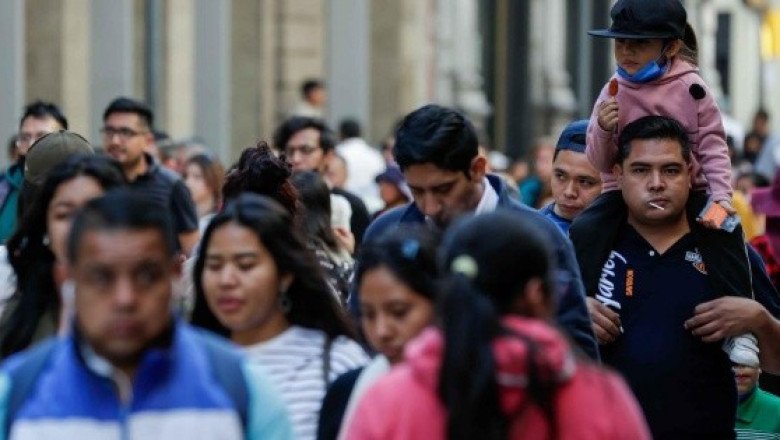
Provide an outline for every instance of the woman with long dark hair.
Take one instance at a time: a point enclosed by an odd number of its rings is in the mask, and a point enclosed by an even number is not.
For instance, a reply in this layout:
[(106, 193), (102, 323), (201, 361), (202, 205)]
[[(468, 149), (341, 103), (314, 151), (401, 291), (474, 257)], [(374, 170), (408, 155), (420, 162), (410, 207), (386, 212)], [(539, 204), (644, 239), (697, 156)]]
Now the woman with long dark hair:
[[(26, 348), (34, 342), (62, 331), (67, 327), (67, 316), (63, 316), (63, 303), (60, 293), (62, 278), (62, 268), (65, 263), (65, 244), (71, 221), (77, 212), (87, 201), (99, 196), (109, 189), (124, 184), (125, 180), (121, 169), (109, 158), (97, 156), (74, 156), (52, 170), (40, 191), (7, 244), (8, 257), (16, 276), (16, 289), (0, 319), (0, 357), (4, 357)], [(68, 287), (62, 292), (67, 295)]]
[(410, 225), (390, 230), (362, 246), (359, 254), (360, 264), (355, 275), (360, 305), (360, 323), (368, 344), (378, 353), (365, 368), (348, 372), (337, 379), (329, 389), (323, 402), (318, 429), (318, 440), (331, 440), (343, 436), (358, 402), (367, 389), (394, 366), (402, 362), (406, 345), (426, 327), (433, 324), (437, 274), (436, 261), (437, 235), (423, 225)]
[(620, 378), (576, 358), (564, 337), (548, 323), (553, 313), (552, 271), (553, 265), (548, 247), (534, 227), (512, 213), (496, 212), (470, 218), (454, 226), (445, 237), (440, 257), (440, 269), (446, 274), (439, 292), (437, 313), (441, 328), (429, 328), (407, 347), (405, 361), (381, 379), (360, 401), (347, 435), (349, 439), (381, 438), (386, 439), (418, 438), (437, 439), (647, 439), (649, 434), (638, 405)]
[(330, 291), (314, 256), (303, 240), (288, 211), (269, 198), (252, 194), (242, 194), (228, 202), (225, 208), (212, 219), (203, 236), (194, 269), (194, 282), (197, 299), (192, 323), (229, 336), (232, 341), (243, 347), (250, 360), (265, 367), (286, 403), (294, 425), (296, 439), (314, 438), (320, 405), (328, 384), (341, 374), (365, 364), (368, 359), (362, 348), (353, 340), (354, 334), (342, 307)]
[(304, 211), (302, 218), (302, 225), (308, 241), (308, 245), (314, 252), (320, 265), (326, 274), (328, 282), (334, 294), (346, 305), (354, 270), (354, 261), (349, 251), (341, 244), (331, 223), (331, 195), (328, 186), (319, 174), (315, 172), (297, 172), (292, 177), (292, 181), (298, 192)]
[(199, 220), (199, 228), (202, 233), (208, 222), (219, 209), (222, 203), (222, 188), (224, 181), (224, 170), (218, 159), (206, 154), (196, 154), (186, 160), (184, 167), (183, 178), (191, 194), (196, 207)]

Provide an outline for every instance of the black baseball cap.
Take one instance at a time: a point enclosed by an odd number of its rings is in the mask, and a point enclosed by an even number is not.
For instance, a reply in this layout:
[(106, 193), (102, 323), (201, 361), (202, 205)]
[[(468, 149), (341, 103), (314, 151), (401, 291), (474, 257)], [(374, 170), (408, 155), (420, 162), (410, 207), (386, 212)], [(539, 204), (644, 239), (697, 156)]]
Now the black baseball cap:
[(610, 13), (612, 20), (612, 24), (608, 29), (594, 30), (587, 32), (591, 36), (607, 38), (636, 39), (661, 39), (678, 38), (682, 39), (685, 35), (687, 20), (687, 14), (680, 0), (618, 0), (612, 8)]

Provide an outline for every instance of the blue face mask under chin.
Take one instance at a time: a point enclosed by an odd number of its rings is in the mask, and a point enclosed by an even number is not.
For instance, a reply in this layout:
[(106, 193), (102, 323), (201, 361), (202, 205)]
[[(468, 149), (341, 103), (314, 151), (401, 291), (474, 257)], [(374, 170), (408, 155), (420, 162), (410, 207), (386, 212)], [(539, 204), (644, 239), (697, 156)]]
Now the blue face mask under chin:
[(668, 63), (660, 64), (658, 63), (664, 58), (664, 54), (666, 47), (664, 46), (658, 58), (647, 63), (633, 75), (629, 74), (626, 70), (619, 66), (618, 65), (617, 73), (620, 77), (634, 83), (643, 84), (654, 80), (661, 77), (666, 71)]

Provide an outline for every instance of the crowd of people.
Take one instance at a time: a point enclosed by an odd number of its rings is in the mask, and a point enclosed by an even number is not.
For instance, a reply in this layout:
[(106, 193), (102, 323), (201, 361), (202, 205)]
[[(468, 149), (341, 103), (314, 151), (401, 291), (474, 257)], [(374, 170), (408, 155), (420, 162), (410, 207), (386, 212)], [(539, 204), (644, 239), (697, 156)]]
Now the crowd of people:
[(173, 142), (156, 126), (152, 110), (141, 101), (120, 96), (105, 106), (100, 146), (72, 131), (57, 104), (37, 101), (25, 107), (9, 150), (14, 160), (0, 182), (0, 439), (66, 438), (433, 439), (694, 439), (775, 438), (780, 435), (780, 216), (780, 181), (767, 112), (759, 112), (753, 129), (736, 148), (710, 90), (697, 73), (695, 36), (680, 1), (619, 0), (612, 8), (612, 25), (590, 35), (615, 40), (616, 72), (596, 100), (591, 118), (570, 122), (555, 142), (544, 140), (532, 151), (534, 176), (521, 181), (496, 170), (495, 157), (484, 153), (472, 122), (458, 110), (430, 103), (405, 114), (379, 150), (365, 142), (359, 122), (346, 118), (334, 133), (322, 119), (326, 85), (313, 79), (302, 86), (303, 103), (271, 133), (244, 149), (236, 162), (225, 167), (210, 149), (196, 142)]

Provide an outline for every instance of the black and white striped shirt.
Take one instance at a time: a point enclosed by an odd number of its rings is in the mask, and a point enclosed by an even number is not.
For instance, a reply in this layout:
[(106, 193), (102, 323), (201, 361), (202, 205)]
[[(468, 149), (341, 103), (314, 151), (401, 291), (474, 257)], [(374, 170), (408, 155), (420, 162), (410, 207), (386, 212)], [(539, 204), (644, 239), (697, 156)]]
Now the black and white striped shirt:
[(367, 364), (369, 358), (359, 344), (343, 336), (334, 339), (330, 348), (330, 360), (327, 384), (325, 381), (323, 363), (326, 334), (319, 330), (293, 326), (271, 340), (244, 348), (249, 360), (263, 366), (268, 373), (269, 377), (279, 391), (287, 407), (293, 426), (295, 437), (300, 440), (315, 439), (320, 408), (328, 385), (341, 374)]

